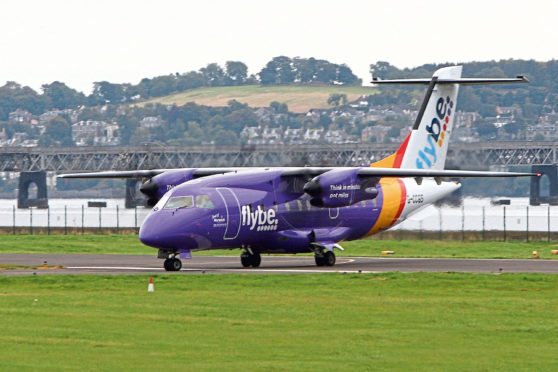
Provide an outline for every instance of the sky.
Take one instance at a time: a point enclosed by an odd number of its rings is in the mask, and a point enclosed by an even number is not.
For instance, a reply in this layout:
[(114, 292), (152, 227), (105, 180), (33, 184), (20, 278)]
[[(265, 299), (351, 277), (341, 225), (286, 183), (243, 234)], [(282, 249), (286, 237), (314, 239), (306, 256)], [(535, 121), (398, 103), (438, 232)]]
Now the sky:
[(369, 65), (378, 61), (386, 61), (400, 68), (417, 66), (428, 63), (482, 61), (514, 58), (544, 61), (558, 58), (558, 1), (548, 0), (518, 1), (514, 0), (422, 1), (393, 0), (385, 1), (280, 0), (276, 1), (228, 0), (183, 1), (163, 0), (154, 1), (132, 0), (20, 0), (2, 2), (0, 9), (0, 85), (7, 81), (15, 81), (39, 91), (42, 84), (60, 81), (89, 95), (95, 81), (137, 84), (142, 78), (197, 70), (215, 61), (223, 66), (229, 60), (245, 62), (251, 73), (258, 73), (272, 57), (282, 55), (307, 58), (313, 57), (340, 64), (345, 63), (365, 82), (370, 81)]

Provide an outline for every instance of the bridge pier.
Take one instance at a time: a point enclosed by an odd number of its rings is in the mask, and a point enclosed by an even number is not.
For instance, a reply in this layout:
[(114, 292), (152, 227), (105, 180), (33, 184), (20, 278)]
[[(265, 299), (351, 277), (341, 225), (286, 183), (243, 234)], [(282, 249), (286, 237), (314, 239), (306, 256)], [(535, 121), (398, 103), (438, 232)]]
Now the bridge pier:
[[(530, 205), (539, 205), (541, 204), (558, 205), (558, 166), (555, 164), (551, 165), (533, 165), (530, 172), (536, 173), (540, 173), (541, 177), (531, 177), (530, 190)], [(549, 183), (549, 190), (548, 197), (541, 197), (540, 192), (540, 184), (541, 178), (546, 176), (548, 177)]]
[[(19, 178), (18, 195), (18, 208), (24, 208), (35, 207), (43, 209), (48, 208), (48, 201), (46, 179), (46, 171), (37, 171), (35, 172), (20, 172)], [(29, 189), (33, 183), (37, 188), (37, 193), (36, 198), (29, 198)]]

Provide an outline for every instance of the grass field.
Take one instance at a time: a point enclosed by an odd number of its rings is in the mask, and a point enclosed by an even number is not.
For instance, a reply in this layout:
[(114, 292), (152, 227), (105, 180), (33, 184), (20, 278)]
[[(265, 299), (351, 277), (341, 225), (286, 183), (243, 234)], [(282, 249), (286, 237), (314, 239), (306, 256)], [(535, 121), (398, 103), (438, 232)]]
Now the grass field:
[(500, 275), (437, 273), (416, 273), (412, 274), (220, 275), (179, 276), (173, 275), (154, 276), (155, 293), (146, 293), (148, 276), (48, 276), (0, 277), (0, 345), (0, 366), (2, 371), (43, 370), (106, 370), (167, 371), (198, 370), (333, 371), (341, 370), (468, 371), (557, 371), (556, 338), (558, 331), (558, 276), (530, 274), (504, 274)]
[(274, 101), (287, 104), (290, 111), (297, 113), (304, 113), (313, 108), (329, 108), (327, 101), (331, 93), (346, 94), (349, 102), (354, 100), (363, 95), (375, 94), (378, 89), (363, 87), (308, 86), (265, 86), (253, 85), (251, 86), (224, 87), (200, 88), (163, 97), (155, 98), (135, 105), (141, 106), (150, 103), (172, 104), (183, 105), (189, 102), (194, 102), (201, 105), (216, 106), (227, 106), (228, 101), (234, 99), (242, 103), (246, 103), (252, 107), (265, 107)]
[[(389, 257), (410, 257), (477, 258), (530, 258), (534, 249), (538, 251), (542, 259), (558, 259), (558, 255), (552, 255), (551, 250), (558, 249), (558, 242), (529, 242), (464, 241), (412, 240), (359, 240), (361, 241), (344, 242), (340, 244), (345, 248), (344, 252), (335, 251), (338, 256), (363, 256), (380, 257), (382, 250), (391, 250), (396, 252)], [(0, 253), (47, 253), (58, 254), (62, 253), (77, 254), (135, 254), (156, 255), (156, 250), (142, 244), (136, 235), (33, 235), (1, 235), (0, 240)], [(241, 251), (237, 249), (232, 251), (222, 250), (199, 252), (195, 255), (239, 255)]]

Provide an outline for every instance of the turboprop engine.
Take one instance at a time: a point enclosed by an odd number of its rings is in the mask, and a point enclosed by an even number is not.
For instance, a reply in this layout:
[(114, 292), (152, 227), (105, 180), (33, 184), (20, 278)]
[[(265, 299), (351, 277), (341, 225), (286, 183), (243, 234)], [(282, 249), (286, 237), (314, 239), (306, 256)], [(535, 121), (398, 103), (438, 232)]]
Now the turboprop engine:
[(154, 206), (165, 193), (176, 186), (193, 179), (194, 175), (195, 169), (184, 169), (186, 170), (167, 171), (153, 177), (141, 185), (140, 191), (147, 196), (147, 206)]
[(358, 175), (359, 168), (351, 168), (349, 169), (335, 169), (322, 174), (312, 179), (304, 185), (304, 192), (308, 194), (312, 197), (310, 203), (315, 207), (334, 208), (348, 206), (356, 203), (360, 201), (373, 199), (377, 196), (378, 192), (375, 186), (380, 179), (376, 177), (362, 177)]

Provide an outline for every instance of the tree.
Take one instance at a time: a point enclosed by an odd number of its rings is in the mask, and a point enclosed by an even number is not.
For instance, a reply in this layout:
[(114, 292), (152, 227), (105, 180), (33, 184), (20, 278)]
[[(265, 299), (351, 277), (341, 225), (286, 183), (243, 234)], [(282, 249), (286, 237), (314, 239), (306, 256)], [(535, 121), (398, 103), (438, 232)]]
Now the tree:
[(214, 138), (215, 144), (222, 145), (237, 145), (239, 142), (238, 136), (234, 131), (221, 129), (222, 130), (219, 130), (215, 133)]
[(205, 85), (210, 86), (220, 86), (224, 85), (225, 79), (225, 74), (222, 68), (216, 63), (210, 63), (205, 67), (200, 69), (200, 72), (204, 80)]
[(282, 103), (275, 101), (273, 101), (270, 103), (270, 107), (274, 109), (276, 113), (281, 113), (288, 114), (288, 107), (286, 103)]
[(49, 121), (46, 125), (44, 134), (39, 138), (40, 145), (45, 146), (50, 146), (54, 145), (63, 146), (74, 146), (75, 144), (72, 139), (72, 131), (71, 126), (62, 116), (57, 116)]
[(338, 65), (337, 74), (337, 81), (342, 84), (345, 85), (361, 85), (362, 81), (355, 75), (354, 75), (352, 71), (349, 67), (344, 64), (343, 64), (339, 66)]
[(278, 56), (280, 57), (275, 57), (269, 62), (266, 65), (259, 73), (262, 84), (266, 85), (277, 84), (291, 84), (295, 81), (296, 75), (296, 71), (290, 58), (285, 56)]
[(94, 82), (94, 87), (93, 92), (91, 96), (95, 97), (97, 102), (118, 104), (124, 102), (125, 98), (123, 86), (120, 84), (115, 84), (105, 81), (99, 82)]
[(343, 94), (331, 93), (327, 101), (328, 104), (336, 107), (347, 104), (347, 98), (346, 94)]
[(232, 81), (232, 85), (240, 85), (244, 84), (247, 78), (247, 71), (248, 71), (247, 67), (243, 62), (233, 61), (226, 61), (226, 73), (227, 77)]
[(50, 102), (50, 106), (57, 109), (63, 109), (75, 107), (85, 104), (86, 98), (84, 94), (73, 89), (68, 87), (66, 84), (56, 81), (55, 81), (50, 84), (45, 84), (41, 86), (44, 96), (48, 97)]

